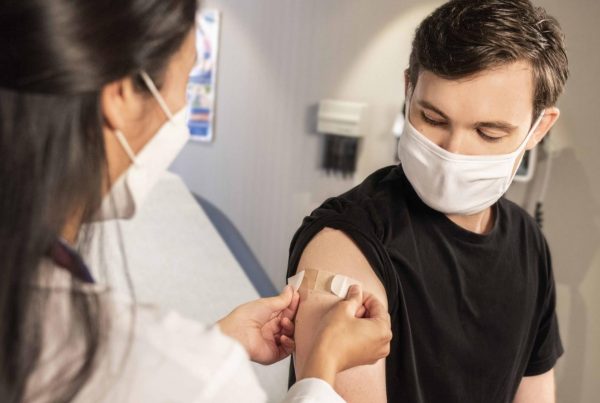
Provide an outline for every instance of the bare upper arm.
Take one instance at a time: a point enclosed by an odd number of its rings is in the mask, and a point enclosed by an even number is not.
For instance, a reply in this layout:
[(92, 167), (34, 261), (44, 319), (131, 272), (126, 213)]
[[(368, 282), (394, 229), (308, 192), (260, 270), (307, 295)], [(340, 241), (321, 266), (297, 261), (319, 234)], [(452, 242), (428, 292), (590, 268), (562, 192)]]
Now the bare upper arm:
[[(387, 306), (387, 299), (385, 288), (356, 244), (342, 231), (325, 228), (314, 237), (304, 250), (298, 265), (297, 272), (309, 268), (343, 274), (361, 282), (364, 290), (371, 293)], [(386, 402), (385, 360), (381, 360), (374, 365), (358, 367), (342, 372), (336, 377), (335, 386), (336, 391), (348, 402), (367, 402), (371, 403)], [(314, 341), (314, 329), (324, 311), (328, 309), (340, 299), (332, 294), (311, 292), (310, 294), (304, 291), (301, 295), (299, 308), (296, 318), (296, 331), (295, 336), (296, 344), (295, 367), (297, 374), (301, 372), (305, 361)]]
[(514, 400), (514, 403), (553, 403), (556, 401), (555, 394), (555, 389), (554, 370), (552, 369), (541, 375), (533, 376), (523, 377)]

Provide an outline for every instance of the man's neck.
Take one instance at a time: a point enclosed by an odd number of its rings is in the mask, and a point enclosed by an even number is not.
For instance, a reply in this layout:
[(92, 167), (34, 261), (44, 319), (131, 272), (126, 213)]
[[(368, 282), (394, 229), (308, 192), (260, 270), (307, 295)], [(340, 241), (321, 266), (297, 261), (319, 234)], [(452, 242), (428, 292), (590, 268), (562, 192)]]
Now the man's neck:
[(488, 233), (492, 230), (494, 223), (493, 209), (490, 207), (481, 212), (471, 215), (446, 215), (449, 219), (459, 226), (469, 231), (479, 234), (484, 234)]

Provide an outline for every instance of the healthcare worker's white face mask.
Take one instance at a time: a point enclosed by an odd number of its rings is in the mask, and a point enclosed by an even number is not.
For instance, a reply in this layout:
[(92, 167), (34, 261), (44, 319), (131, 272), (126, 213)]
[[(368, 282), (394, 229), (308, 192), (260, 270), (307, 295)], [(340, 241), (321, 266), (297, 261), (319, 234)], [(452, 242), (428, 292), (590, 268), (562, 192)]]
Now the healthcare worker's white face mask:
[[(515, 167), (529, 140), (541, 121), (543, 112), (533, 126), (525, 139), (514, 152), (502, 155), (491, 155), (479, 156), (454, 154), (440, 147), (416, 130), (407, 117), (398, 148), (399, 155), (405, 175), (423, 202), (433, 209), (446, 214), (469, 215), (478, 213), (491, 206), (505, 194), (514, 178), (516, 171)], [(406, 104), (406, 116), (409, 117), (410, 99)]]
[(133, 163), (117, 180), (104, 198), (96, 220), (127, 219), (132, 218), (139, 210), (147, 195), (179, 153), (189, 138), (186, 115), (187, 108), (184, 106), (180, 111), (173, 115), (151, 79), (146, 73), (141, 72), (142, 78), (168, 119), (165, 123), (141, 150), (138, 155), (134, 154), (123, 133), (118, 130), (114, 132), (117, 139)]

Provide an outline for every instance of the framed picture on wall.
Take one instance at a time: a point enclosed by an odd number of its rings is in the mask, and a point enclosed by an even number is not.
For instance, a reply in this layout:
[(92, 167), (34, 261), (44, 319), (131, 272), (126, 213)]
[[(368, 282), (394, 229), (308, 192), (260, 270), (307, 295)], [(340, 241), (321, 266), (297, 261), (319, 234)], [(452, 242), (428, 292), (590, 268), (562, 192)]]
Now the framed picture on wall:
[(220, 12), (216, 10), (203, 10), (198, 12), (197, 18), (196, 31), (197, 62), (191, 72), (187, 89), (187, 94), (189, 106), (188, 125), (192, 139), (204, 142), (210, 142), (214, 139), (215, 124), (216, 86), (220, 25)]

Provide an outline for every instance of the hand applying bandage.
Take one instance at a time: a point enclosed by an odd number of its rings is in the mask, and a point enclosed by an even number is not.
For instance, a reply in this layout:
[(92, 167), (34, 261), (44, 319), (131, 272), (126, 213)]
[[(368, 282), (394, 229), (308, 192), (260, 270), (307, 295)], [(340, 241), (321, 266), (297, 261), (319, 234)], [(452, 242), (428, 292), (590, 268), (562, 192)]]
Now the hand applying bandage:
[(298, 307), (299, 295), (291, 286), (286, 286), (280, 295), (268, 298), (264, 298), (241, 305), (217, 323), (223, 333), (237, 340), (244, 346), (252, 361), (263, 364), (271, 364), (287, 357), (293, 352), (295, 346), (293, 338), (294, 330), (293, 320)]
[(333, 385), (336, 374), (347, 369), (362, 365), (372, 364), (389, 354), (392, 336), (390, 316), (382, 303), (370, 294), (363, 295), (361, 285), (351, 285), (346, 298), (335, 304), (322, 318), (316, 331), (315, 342), (299, 379), (315, 377), (320, 378)]
[[(347, 369), (363, 365), (371, 364), (388, 355), (392, 336), (390, 317), (384, 305), (370, 294), (362, 292), (362, 287), (357, 283), (348, 288), (344, 298), (331, 307), (324, 315), (316, 331), (316, 339), (299, 380), (306, 378), (320, 378), (333, 385), (336, 374)], [(292, 322), (298, 309), (299, 299), (298, 291), (293, 286), (287, 286), (279, 296), (261, 299), (242, 305), (218, 322), (222, 332), (239, 341), (245, 348), (253, 361), (264, 364), (274, 363), (286, 357), (294, 351), (295, 345), (293, 338), (295, 326)]]

